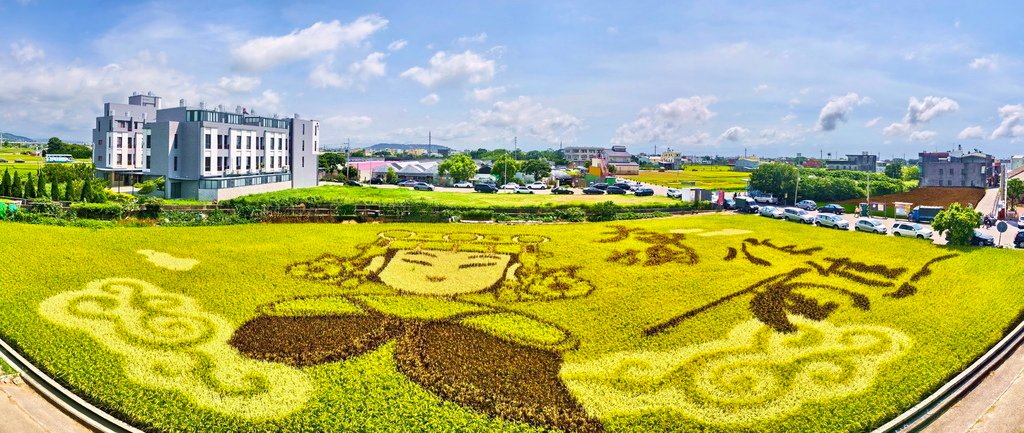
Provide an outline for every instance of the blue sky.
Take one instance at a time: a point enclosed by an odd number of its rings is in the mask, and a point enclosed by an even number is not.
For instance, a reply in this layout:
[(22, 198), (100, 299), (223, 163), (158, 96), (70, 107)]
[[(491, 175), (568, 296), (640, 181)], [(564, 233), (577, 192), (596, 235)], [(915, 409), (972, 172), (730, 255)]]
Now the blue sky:
[(122, 102), (134, 91), (154, 91), (173, 107), (181, 97), (193, 105), (245, 106), (261, 114), (300, 115), (321, 120), (325, 143), (425, 142), (429, 130), (435, 142), (459, 148), (511, 146), (515, 136), (521, 148), (623, 144), (635, 152), (670, 148), (690, 154), (810, 155), (870, 151), (885, 158), (961, 145), (1002, 156), (1024, 152), (1024, 88), (1021, 84), (1024, 34), (1019, 28), (1024, 2), (793, 2), (305, 2), (297, 7), (281, 2), (140, 2), (0, 0), (5, 26), (0, 52), (0, 129), (22, 135), (86, 140), (104, 101)]

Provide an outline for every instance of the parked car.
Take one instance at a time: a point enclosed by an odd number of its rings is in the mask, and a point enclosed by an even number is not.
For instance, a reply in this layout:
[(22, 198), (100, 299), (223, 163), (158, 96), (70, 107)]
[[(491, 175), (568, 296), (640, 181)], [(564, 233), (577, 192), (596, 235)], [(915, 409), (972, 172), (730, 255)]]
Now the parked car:
[(859, 218), (856, 222), (854, 228), (857, 232), (858, 231), (881, 234), (885, 234), (888, 230), (881, 221), (873, 218)]
[(23, 159), (15, 159), (14, 163), (25, 163), (25, 160)]
[(404, 181), (400, 181), (395, 185), (402, 187), (410, 187), (414, 186), (418, 182), (411, 180), (402, 180)]
[(669, 188), (668, 189), (666, 195), (670, 198), (674, 198), (681, 199), (683, 191), (681, 189)]
[(512, 182), (508, 182), (500, 188), (510, 190), (514, 190), (519, 188), (519, 184)]
[(983, 232), (975, 228), (972, 233), (972, 237), (969, 245), (976, 246), (995, 246), (995, 241), (994, 237)]
[(615, 186), (609, 186), (606, 190), (607, 195), (608, 194), (626, 194), (626, 190)]
[(592, 186), (586, 188), (582, 190), (585, 195), (598, 195), (605, 194), (605, 191), (602, 189), (594, 187), (596, 186)]
[(620, 182), (612, 185), (612, 186), (617, 187), (624, 190), (625, 191), (629, 191), (633, 189), (633, 185), (624, 182)]
[(933, 234), (932, 230), (926, 227), (916, 223), (904, 222), (898, 222), (893, 224), (892, 229), (893, 236), (914, 237), (924, 239), (931, 239)]
[(654, 194), (654, 190), (650, 188), (642, 187), (635, 190), (634, 193), (635, 196), (653, 196)]
[(499, 190), (496, 185), (488, 183), (476, 183), (473, 187), (476, 192), (487, 193), (497, 193)]
[(758, 209), (758, 214), (762, 216), (778, 219), (784, 218), (784, 213), (782, 209), (777, 207), (771, 206), (763, 206)]
[(759, 212), (759, 205), (757, 205), (755, 199), (750, 197), (738, 197), (734, 199), (735, 204), (735, 208), (736, 212), (752, 214)]
[(769, 194), (761, 194), (754, 196), (754, 200), (758, 203), (762, 203), (771, 204), (777, 203), (777, 199), (773, 195)]
[(840, 229), (843, 230), (848, 230), (850, 225), (849, 222), (838, 216), (834, 215), (819, 213), (815, 218), (814, 223), (820, 227)]
[(6, 159), (0, 158), (0, 163), (7, 163), (10, 162)]
[(528, 188), (523, 187), (519, 187), (514, 190), (514, 193), (519, 194), (534, 194), (534, 191)]
[(808, 224), (813, 224), (814, 218), (812, 214), (806, 210), (794, 207), (787, 207), (783, 209), (785, 219), (788, 221), (805, 223)]
[(558, 187), (556, 187), (551, 190), (552, 195), (553, 194), (564, 195), (570, 195), (574, 194), (574, 191), (568, 188)]
[(526, 187), (532, 190), (545, 190), (549, 187), (547, 185), (541, 182), (535, 182), (528, 185)]
[(607, 189), (610, 186), (604, 183), (596, 183), (591, 187), (599, 189), (603, 191)]
[(413, 189), (419, 191), (433, 191), (434, 189), (433, 185), (423, 182), (417, 182), (413, 185)]
[(371, 178), (369, 182), (372, 185), (376, 185), (385, 184), (385, 180), (381, 178), (377, 177), (373, 178)]
[(829, 213), (837, 215), (842, 215), (845, 213), (845, 209), (841, 206), (837, 204), (828, 204), (817, 209), (818, 213)]
[(473, 184), (467, 181), (463, 181), (461, 182), (457, 182), (453, 184), (453, 187), (460, 188), (473, 188)]
[(1014, 239), (1014, 246), (1017, 248), (1024, 248), (1024, 230), (1018, 232)]
[(348, 180), (347, 182), (346, 180), (346, 185), (351, 186), (359, 187), (363, 186), (361, 183), (355, 180)]
[(803, 200), (796, 203), (796, 207), (809, 211), (817, 210), (817, 203), (811, 200)]

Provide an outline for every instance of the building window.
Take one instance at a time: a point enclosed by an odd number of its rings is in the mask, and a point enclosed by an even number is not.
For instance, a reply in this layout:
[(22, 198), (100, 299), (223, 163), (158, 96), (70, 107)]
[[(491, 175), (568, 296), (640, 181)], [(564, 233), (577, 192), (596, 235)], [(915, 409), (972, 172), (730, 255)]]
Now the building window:
[(205, 159), (204, 170), (207, 172), (211, 171), (211, 157), (207, 156)]
[(943, 169), (940, 168), (938, 171), (938, 173), (940, 176), (943, 175)]
[(304, 152), (305, 150), (305, 142), (306, 141), (302, 140), (301, 145), (301, 151)]
[(174, 134), (173, 139), (173, 148), (177, 149), (178, 147), (178, 139), (176, 134)]
[(269, 160), (270, 164), (270, 168), (273, 169), (275, 166), (274, 162), (275, 162), (274, 158), (272, 157), (271, 156)]
[(303, 169), (305, 165), (304, 164), (304, 155), (301, 159), (301, 167), (303, 167)]
[(289, 149), (289, 145), (288, 140), (286, 137), (284, 140), (284, 150), (288, 150)]
[(134, 139), (131, 137), (129, 137), (127, 141), (128, 146), (126, 146), (130, 149), (133, 149), (134, 147)]
[(173, 158), (173, 171), (177, 171), (178, 169), (178, 157), (176, 156), (174, 157)]
[(217, 171), (219, 171), (223, 170), (223, 161), (222, 157), (218, 156), (217, 159)]
[(278, 165), (279, 167), (283, 167), (283, 157), (279, 156), (278, 157)]
[(251, 149), (252, 142), (252, 138), (251, 136), (247, 136), (246, 139), (246, 149)]
[(212, 140), (211, 139), (211, 134), (207, 134), (209, 133), (205, 134), (205, 148), (207, 149), (211, 149)]
[(98, 148), (101, 148), (103, 146), (104, 140), (100, 139), (102, 140), (98, 140), (97, 145)]
[(117, 165), (121, 165), (122, 163), (122, 156), (121, 154), (117, 154), (116, 157), (116, 163)]
[(305, 132), (305, 124), (302, 124), (302, 133), (304, 136)]
[(146, 148), (151, 148), (151, 135), (146, 135)]
[(146, 161), (145, 165), (146, 169), (150, 169), (151, 167), (151, 156), (147, 155), (146, 157)]
[(947, 180), (947, 186), (952, 186), (952, 182), (951, 180)]
[(129, 154), (127, 156), (127, 165), (130, 166), (134, 166), (134, 156), (135, 155)]
[(241, 168), (241, 157), (236, 157), (236, 162), (235, 167), (236, 165), (236, 170), (240, 170)]
[(123, 138), (121, 137), (117, 137), (117, 148), (122, 148), (123, 144)]
[(241, 149), (241, 136), (236, 136), (236, 149)]
[(246, 158), (246, 170), (251, 170), (252, 168), (252, 158), (250, 157), (248, 158)]

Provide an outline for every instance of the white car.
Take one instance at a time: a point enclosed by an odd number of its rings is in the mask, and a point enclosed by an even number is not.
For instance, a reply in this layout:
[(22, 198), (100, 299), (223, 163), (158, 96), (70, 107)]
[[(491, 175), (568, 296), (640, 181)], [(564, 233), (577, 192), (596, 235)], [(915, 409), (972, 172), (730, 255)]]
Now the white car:
[(854, 227), (856, 231), (868, 232), (871, 233), (884, 234), (888, 231), (884, 224), (880, 221), (876, 219), (872, 218), (861, 218), (856, 221), (855, 227)]
[(824, 228), (832, 228), (844, 230), (849, 230), (849, 222), (845, 220), (841, 217), (836, 215), (824, 214), (819, 213), (815, 218), (815, 224)]
[(508, 183), (507, 183), (500, 188), (510, 190), (515, 190), (519, 188), (519, 184), (512, 182)]
[(760, 207), (758, 211), (759, 215), (776, 219), (781, 219), (785, 217), (783, 209), (777, 207), (771, 206), (764, 206)]
[(894, 236), (911, 237), (922, 239), (931, 239), (933, 234), (932, 230), (920, 224), (908, 222), (899, 222), (892, 225), (892, 232)]
[(541, 182), (535, 182), (528, 185), (527, 186), (528, 189), (535, 190), (545, 190), (547, 189), (547, 185)]
[(668, 188), (667, 193), (667, 197), (681, 199), (682, 197), (683, 191), (679, 189), (672, 188)]
[(460, 188), (472, 188), (473, 184), (471, 182), (465, 181), (461, 181), (463, 182), (457, 182), (453, 184), (453, 187)]
[(534, 194), (534, 191), (530, 189), (526, 188), (519, 187), (514, 190), (514, 193), (519, 194)]

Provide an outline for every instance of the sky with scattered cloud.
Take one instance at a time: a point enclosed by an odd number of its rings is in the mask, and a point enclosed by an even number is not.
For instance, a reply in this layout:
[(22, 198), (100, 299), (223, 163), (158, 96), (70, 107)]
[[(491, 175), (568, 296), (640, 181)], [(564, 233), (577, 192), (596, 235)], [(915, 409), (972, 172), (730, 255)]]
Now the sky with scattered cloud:
[(537, 149), (574, 145), (625, 145), (635, 152), (672, 149), (691, 154), (815, 155), (873, 152), (885, 158), (962, 145), (1000, 155), (1024, 153), (1024, 61), (1024, 34), (1018, 29), (1024, 3), (1003, 1), (970, 4), (949, 1), (911, 2), (576, 2), (303, 2), (296, 4), (255, 0), (242, 3), (78, 2), (0, 0), (0, 12), (5, 18), (5, 43), (0, 44), (0, 130), (22, 135), (87, 140), (103, 102), (123, 102), (134, 91), (157, 93), (172, 107), (185, 98), (190, 105), (244, 106), (260, 113), (321, 119), (324, 142), (330, 146), (351, 140), (353, 147), (381, 142), (421, 143), (428, 139), (457, 148), (511, 147), (514, 137), (520, 148)]

